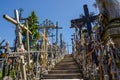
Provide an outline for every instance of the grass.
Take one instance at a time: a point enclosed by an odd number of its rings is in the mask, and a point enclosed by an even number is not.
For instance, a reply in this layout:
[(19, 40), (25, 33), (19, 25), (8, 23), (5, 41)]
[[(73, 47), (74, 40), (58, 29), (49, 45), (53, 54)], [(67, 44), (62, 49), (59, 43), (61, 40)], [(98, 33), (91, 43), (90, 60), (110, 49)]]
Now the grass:
[(0, 68), (0, 80), (2, 80), (2, 70)]

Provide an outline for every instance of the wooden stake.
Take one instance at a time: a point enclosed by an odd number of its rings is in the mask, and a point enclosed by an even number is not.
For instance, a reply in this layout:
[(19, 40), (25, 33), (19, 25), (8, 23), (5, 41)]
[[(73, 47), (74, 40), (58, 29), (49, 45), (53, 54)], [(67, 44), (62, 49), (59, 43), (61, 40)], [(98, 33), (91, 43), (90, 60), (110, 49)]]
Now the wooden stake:
[(22, 70), (22, 76), (23, 80), (28, 80), (26, 78), (26, 74), (25, 65), (24, 56), (20, 56), (21, 61), (22, 65), (21, 64)]

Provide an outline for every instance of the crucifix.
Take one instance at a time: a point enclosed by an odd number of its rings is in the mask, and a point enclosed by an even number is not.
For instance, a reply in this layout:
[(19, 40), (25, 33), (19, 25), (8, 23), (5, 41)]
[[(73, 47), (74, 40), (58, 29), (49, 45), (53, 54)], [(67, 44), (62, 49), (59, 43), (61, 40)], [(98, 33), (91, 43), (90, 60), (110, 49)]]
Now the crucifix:
[(18, 10), (13, 11), (16, 13), (14, 13), (15, 15), (15, 19), (10, 17), (7, 15), (6, 14), (2, 16), (5, 18), (5, 19), (16, 25), (16, 31), (15, 29), (16, 39), (17, 40), (16, 43), (15, 47), (16, 45), (16, 50), (17, 52), (21, 52), (25, 51), (24, 46), (22, 42), (22, 35), (21, 30), (22, 32), (21, 28), (25, 29), (27, 31), (31, 34), (32, 34), (31, 31), (27, 30), (29, 29), (25, 27), (27, 26), (24, 26), (24, 25), (20, 23), (19, 18)]

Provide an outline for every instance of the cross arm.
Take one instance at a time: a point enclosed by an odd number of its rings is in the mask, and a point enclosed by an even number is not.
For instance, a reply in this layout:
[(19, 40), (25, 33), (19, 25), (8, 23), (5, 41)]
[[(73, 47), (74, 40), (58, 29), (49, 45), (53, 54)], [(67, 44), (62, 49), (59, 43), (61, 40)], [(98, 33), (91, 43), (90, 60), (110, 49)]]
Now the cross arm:
[[(82, 23), (86, 23), (86, 18), (84, 16), (83, 18), (79, 18), (77, 19), (71, 20), (71, 27), (69, 28), (74, 28), (80, 26), (82, 27)], [(89, 18), (91, 21), (92, 22), (96, 20), (98, 16), (99, 15), (94, 15), (96, 16), (90, 16)]]
[(46, 27), (39, 26), (39, 29), (43, 29), (47, 28), (45, 29), (50, 28), (54, 28), (54, 26), (44, 26)]
[(96, 20), (97, 20), (97, 19), (99, 15), (94, 15), (96, 16), (90, 16), (90, 18), (91, 22), (92, 22)]
[(48, 26), (43, 27), (39, 26), (39, 29), (46, 29), (44, 28), (48, 29), (46, 28), (58, 29), (62, 29), (62, 27), (60, 27)]
[(53, 29), (62, 29), (62, 27), (56, 27)]
[(45, 40), (49, 40), (48, 39), (45, 35), (46, 34), (40, 33)]
[(29, 30), (29, 29), (25, 27), (26, 26), (17, 22), (17, 21), (5, 14), (4, 16), (3, 14), (3, 18), (4, 18), (9, 21), (16, 25), (18, 25), (19, 24), (21, 28), (25, 29), (26, 30), (31, 34), (33, 33)]
[(71, 27), (69, 28), (74, 28), (80, 26), (82, 27), (82, 23), (86, 21), (85, 20), (84, 18), (81, 18), (77, 19), (71, 20)]

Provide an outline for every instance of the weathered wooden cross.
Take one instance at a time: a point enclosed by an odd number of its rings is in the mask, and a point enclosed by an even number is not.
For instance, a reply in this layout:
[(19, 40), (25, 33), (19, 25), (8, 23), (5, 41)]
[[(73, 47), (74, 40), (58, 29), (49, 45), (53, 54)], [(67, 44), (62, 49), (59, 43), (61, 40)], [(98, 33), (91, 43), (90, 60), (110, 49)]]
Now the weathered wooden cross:
[[(15, 19), (10, 17), (7, 15), (3, 15), (4, 18), (12, 23), (16, 25), (16, 29), (15, 34), (16, 32), (16, 40), (17, 38), (16, 42), (15, 46), (16, 44), (16, 51), (19, 52), (24, 52), (25, 51), (24, 46), (22, 42), (22, 35), (21, 30), (22, 32), (21, 28), (25, 29), (25, 30), (31, 34), (32, 34), (31, 31), (27, 30), (29, 29), (25, 27), (27, 26), (24, 26), (24, 25), (20, 23), (19, 18), (18, 10), (15, 10)], [(22, 71), (23, 75), (22, 78), (23, 80), (27, 80), (26, 77), (25, 65), (22, 66)], [(24, 56), (20, 56), (20, 57), (22, 61), (21, 63), (24, 64)], [(29, 64), (29, 59), (28, 62)], [(30, 56), (29, 55), (29, 57), (30, 57)]]
[(84, 8), (84, 12), (85, 16), (80, 17), (82, 18), (71, 20), (71, 28), (79, 28), (81, 31), (82, 26), (83, 28), (85, 23), (87, 26), (88, 33), (90, 36), (91, 32), (91, 28), (92, 30), (91, 23), (91, 22), (95, 21), (98, 15), (94, 15), (94, 16), (89, 14), (89, 11), (87, 5), (86, 4), (82, 7)]
[(56, 44), (58, 44), (58, 29), (62, 29), (62, 27), (58, 27), (58, 22), (56, 22), (56, 27), (53, 29), (56, 29)]
[[(79, 28), (81, 42), (83, 45), (83, 42), (86, 43), (85, 40), (84, 36), (85, 36), (86, 33), (85, 33), (81, 35), (81, 32), (82, 28), (87, 26), (87, 32), (90, 37), (92, 32), (92, 27), (91, 22), (94, 22), (96, 20), (97, 16), (98, 15), (90, 15), (89, 12), (87, 5), (85, 5), (83, 6), (84, 10), (84, 15), (80, 16), (82, 17), (77, 19), (71, 20), (71, 28), (75, 28), (76, 32), (75, 30), (76, 33), (75, 34), (77, 39), (78, 35), (78, 30), (77, 29)], [(90, 50), (91, 49), (91, 45), (89, 42), (89, 45), (85, 46), (82, 47), (86, 49), (82, 50), (85, 52), (83, 53), (87, 52), (87, 46)], [(84, 59), (82, 65), (83, 63), (83, 67), (84, 69), (83, 74), (84, 72), (85, 71), (86, 73), (86, 71), (85, 67), (86, 69), (86, 64), (85, 66), (87, 59)], [(85, 58), (85, 54), (83, 54), (82, 57)], [(91, 39), (87, 38), (89, 41), (90, 43), (90, 40)], [(81, 45), (77, 43), (76, 45)], [(76, 42), (77, 42), (77, 41), (76, 40)], [(76, 50), (77, 50), (77, 49), (76, 48)]]
[(56, 23), (56, 28), (54, 25), (50, 25), (49, 22), (48, 18), (47, 20), (46, 18), (44, 26), (39, 26), (39, 29), (43, 29), (44, 30), (44, 34), (42, 34), (43, 39), (43, 43), (42, 48), (43, 46), (42, 50), (43, 48), (43, 65), (41, 66), (46, 67), (47, 53), (47, 42), (48, 38), (47, 40), (48, 29), (53, 28), (51, 29), (56, 29), (56, 40), (56, 44), (58, 41), (57, 37), (58, 39), (58, 30), (57, 29), (62, 28), (57, 26), (59, 25), (57, 24)]
[(24, 51), (24, 49), (25, 51), (24, 46), (22, 42), (22, 39), (21, 28), (25, 29), (27, 31), (31, 34), (32, 34), (31, 31), (28, 30), (28, 28), (26, 28), (26, 26), (20, 23), (19, 18), (18, 10), (15, 10), (15, 19), (10, 17), (7, 15), (6, 14), (2, 16), (5, 18), (5, 19), (16, 25), (16, 32), (15, 30), (17, 42), (16, 43), (16, 48), (17, 50), (15, 51), (19, 52)]

